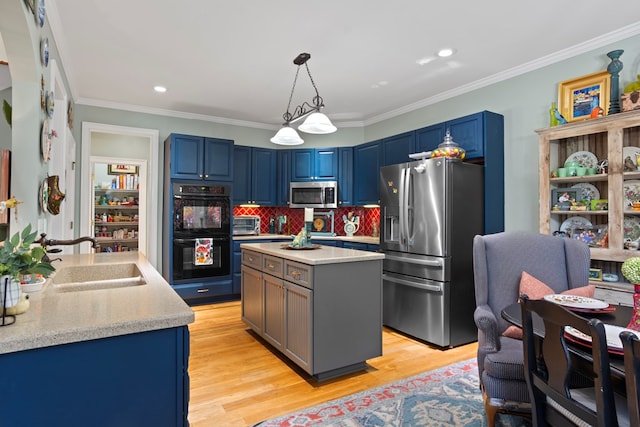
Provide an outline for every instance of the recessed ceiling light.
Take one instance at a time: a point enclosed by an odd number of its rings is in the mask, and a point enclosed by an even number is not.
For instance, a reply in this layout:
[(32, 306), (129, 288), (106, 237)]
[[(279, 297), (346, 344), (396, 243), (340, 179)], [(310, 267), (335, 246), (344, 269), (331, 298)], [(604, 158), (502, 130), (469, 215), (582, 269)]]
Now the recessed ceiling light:
[(454, 54), (454, 50), (450, 48), (445, 48), (438, 51), (437, 55), (440, 57), (448, 57)]
[(163, 93), (167, 91), (167, 88), (163, 86), (154, 86), (154, 89), (156, 92)]

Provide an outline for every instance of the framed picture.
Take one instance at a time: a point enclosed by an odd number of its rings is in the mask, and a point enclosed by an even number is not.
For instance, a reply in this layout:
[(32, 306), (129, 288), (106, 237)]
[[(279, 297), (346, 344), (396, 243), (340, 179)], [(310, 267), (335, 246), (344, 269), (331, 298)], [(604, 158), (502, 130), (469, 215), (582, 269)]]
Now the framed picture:
[(595, 200), (591, 200), (591, 203), (590, 210), (595, 211), (604, 211), (608, 210), (608, 199), (593, 199)]
[(552, 190), (551, 199), (551, 208), (557, 210), (569, 210), (573, 203), (579, 202), (582, 198), (582, 188), (559, 188)]
[(138, 174), (138, 168), (136, 165), (122, 164), (108, 164), (108, 175), (133, 174)]
[(604, 280), (602, 278), (602, 270), (597, 268), (590, 268), (589, 271), (589, 279), (591, 280), (600, 281)]
[(560, 112), (568, 122), (589, 119), (593, 110), (598, 107), (602, 108), (606, 115), (608, 110), (610, 94), (610, 74), (606, 71), (602, 71), (559, 83), (558, 96), (558, 106)]

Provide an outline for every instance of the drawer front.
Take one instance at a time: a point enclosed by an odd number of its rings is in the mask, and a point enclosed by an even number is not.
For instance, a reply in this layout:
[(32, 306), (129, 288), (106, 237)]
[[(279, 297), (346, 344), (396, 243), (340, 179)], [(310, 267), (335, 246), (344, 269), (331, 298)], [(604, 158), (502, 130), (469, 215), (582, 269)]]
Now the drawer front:
[(179, 296), (189, 303), (201, 299), (213, 297), (219, 297), (233, 294), (232, 279), (218, 280), (214, 283), (196, 283), (173, 285), (173, 288)]
[(284, 262), (284, 279), (295, 284), (311, 289), (313, 289), (312, 279), (312, 275), (313, 267), (309, 265), (294, 262), (286, 260)]
[(279, 278), (283, 278), (283, 267), (284, 263), (283, 259), (267, 255), (262, 255), (262, 265), (261, 270), (264, 272)]
[(252, 267), (260, 271), (262, 267), (262, 254), (252, 251), (244, 249), (242, 252), (242, 264)]

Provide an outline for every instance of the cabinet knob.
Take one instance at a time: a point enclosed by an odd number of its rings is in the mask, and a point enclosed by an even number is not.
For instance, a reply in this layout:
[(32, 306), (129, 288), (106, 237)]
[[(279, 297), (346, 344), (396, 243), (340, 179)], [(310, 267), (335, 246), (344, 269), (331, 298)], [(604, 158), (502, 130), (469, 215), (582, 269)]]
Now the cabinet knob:
[(301, 274), (297, 271), (292, 271), (291, 270), (290, 275), (297, 280), (300, 278)]
[(197, 293), (205, 293), (209, 292), (209, 289), (207, 288), (203, 288), (205, 289), (199, 289), (198, 288)]
[(273, 270), (275, 267), (276, 266), (272, 264), (268, 264), (267, 267), (268, 269)]
[(205, 178), (208, 178), (210, 176), (207, 174), (205, 174)]
[(198, 176), (201, 178), (203, 178), (203, 175), (201, 174)]

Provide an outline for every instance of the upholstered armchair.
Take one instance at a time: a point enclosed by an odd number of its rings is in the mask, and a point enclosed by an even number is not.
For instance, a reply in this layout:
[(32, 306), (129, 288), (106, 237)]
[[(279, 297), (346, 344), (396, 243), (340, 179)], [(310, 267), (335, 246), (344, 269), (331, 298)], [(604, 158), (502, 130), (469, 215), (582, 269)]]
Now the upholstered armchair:
[(480, 382), (489, 426), (494, 426), (496, 415), (502, 413), (530, 415), (531, 405), (524, 374), (524, 361), (522, 340), (502, 335), (510, 325), (501, 317), (501, 311), (518, 300), (522, 273), (525, 272), (547, 285), (555, 293), (588, 285), (588, 275), (590, 264), (590, 254), (588, 246), (581, 241), (534, 233), (516, 232), (503, 232), (495, 234), (475, 237), (473, 244), (473, 257), (476, 306), (474, 317), (478, 332), (478, 350), (477, 357)]

